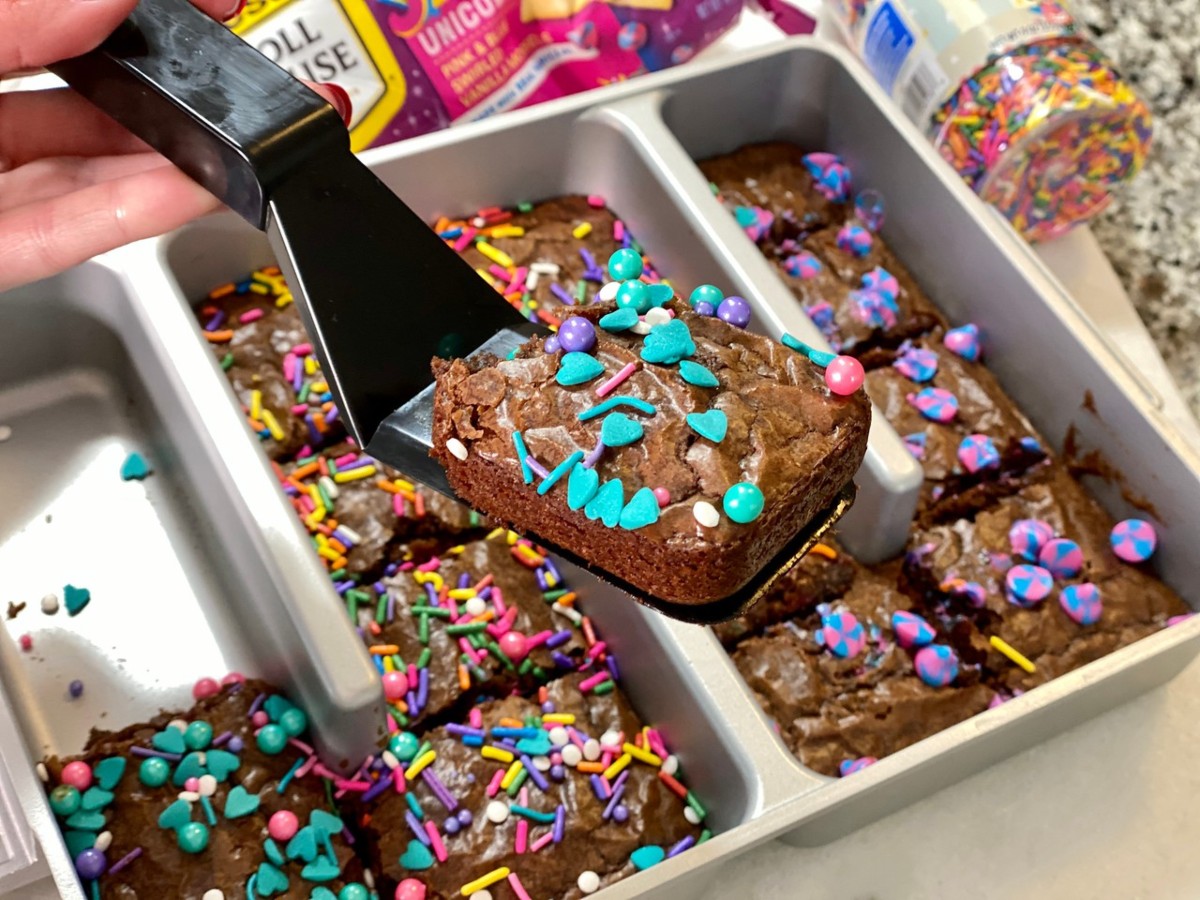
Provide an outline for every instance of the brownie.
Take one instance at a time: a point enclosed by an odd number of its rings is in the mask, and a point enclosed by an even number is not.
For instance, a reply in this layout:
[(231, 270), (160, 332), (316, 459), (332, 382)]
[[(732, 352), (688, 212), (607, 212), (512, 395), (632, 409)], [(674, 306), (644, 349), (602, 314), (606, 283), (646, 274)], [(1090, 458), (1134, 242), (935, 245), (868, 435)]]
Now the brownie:
[[(980, 681), (978, 669), (963, 665), (952, 683), (938, 687), (926, 683), (915, 673), (912, 652), (899, 644), (893, 624), (892, 614), (910, 610), (912, 603), (897, 586), (897, 562), (873, 569), (856, 565), (852, 585), (838, 600), (767, 629), (763, 635), (743, 641), (732, 655), (735, 664), (767, 715), (773, 720), (783, 741), (806, 766), (827, 775), (838, 775), (844, 766), (859, 760), (873, 761), (910, 745), (986, 709), (995, 693)], [(823, 614), (852, 615), (860, 628), (861, 647), (843, 658), (824, 640)], [(946, 646), (947, 636), (939, 634), (932, 639)]]
[[(440, 221), (435, 227), (472, 267), (481, 272), (525, 318), (555, 326), (575, 306), (593, 304), (601, 287), (610, 280), (606, 267), (610, 256), (620, 248), (636, 246), (624, 225), (600, 198), (569, 195), (510, 210), (497, 210), (488, 217), (497, 223), (490, 226), (482, 215), (455, 222)], [(530, 274), (534, 264), (544, 269)]]
[[(364, 888), (372, 881), (346, 838), (325, 771), (307, 746), (305, 714), (269, 685), (256, 681), (228, 683), (187, 711), (162, 714), (117, 732), (93, 731), (81, 756), (46, 760), (50, 797), (69, 849), (86, 883), (95, 878), (94, 860), (79, 855), (109, 841), (95, 896), (124, 900), (168, 898), (200, 900), (213, 888), (229, 896), (309, 898), (320, 886), (336, 894), (350, 883)], [(75, 780), (80, 762), (91, 768), (86, 782)], [(188, 793), (188, 776), (200, 780), (195, 792)], [(81, 794), (65, 784), (87, 787)]]
[[(905, 577), (929, 614), (948, 624), (962, 619), (976, 626), (962, 633), (969, 638), (960, 643), (964, 656), (973, 656), (1007, 689), (1028, 689), (1083, 665), (1164, 627), (1169, 618), (1190, 611), (1173, 591), (1147, 571), (1119, 560), (1111, 549), (1109, 535), (1114, 522), (1060, 463), (1054, 463), (1041, 473), (1037, 481), (968, 519), (913, 531), (905, 566)], [(1056, 570), (1053, 555), (1044, 559), (1021, 542), (1020, 530), (1010, 539), (1014, 526), (1021, 521), (1045, 523), (1043, 538), (1075, 542), (1083, 560), (1077, 575), (1067, 567)], [(1039, 601), (1009, 593), (1007, 582), (1013, 566), (1036, 565), (1053, 577), (1048, 595)], [(1093, 624), (1080, 624), (1068, 615), (1061, 602), (1064, 590), (1074, 592), (1087, 583), (1098, 590), (1102, 612)], [(1029, 659), (1037, 668), (1031, 673), (1025, 672), (987, 643), (994, 634)]]
[(291, 458), (306, 445), (317, 447), (344, 439), (345, 432), (292, 298), (277, 268), (260, 269), (244, 280), (215, 289), (196, 311), (203, 331), (245, 412), (252, 430), (258, 435), (268, 456), (279, 461)]
[[(520, 687), (527, 690), (575, 669), (588, 648), (576, 617), (553, 612), (552, 601), (565, 590), (554, 566), (527, 541), (509, 542), (507, 533), (461, 545), (417, 567), (410, 564), (382, 582), (386, 587), (386, 602), (358, 608), (358, 628), (378, 667), (402, 673), (383, 678), (394, 719), (408, 728), (462, 710), (479, 694), (500, 696)], [(559, 589), (542, 587), (550, 579)], [(403, 683), (390, 687), (389, 678)]]
[[(805, 164), (806, 154), (793, 144), (775, 142), (745, 146), (731, 153), (698, 163), (718, 191), (718, 196), (773, 265), (778, 274), (836, 350), (860, 357), (879, 347), (891, 347), (944, 324), (944, 320), (902, 264), (877, 234), (871, 235), (857, 221), (848, 190), (843, 195), (819, 185)], [(839, 246), (838, 237), (843, 228), (857, 229), (861, 241), (870, 242), (866, 252), (856, 256)]]
[(987, 504), (992, 497), (1012, 492), (1024, 484), (1023, 474), (1047, 458), (1043, 440), (981, 362), (969, 361), (948, 349), (941, 333), (902, 345), (890, 363), (866, 373), (867, 393), (923, 466), (925, 480), (917, 516), (923, 520), (939, 521), (971, 513)]
[[(658, 599), (696, 605), (730, 596), (831, 504), (859, 468), (866, 446), (871, 408), (862, 391), (839, 397), (828, 390), (822, 371), (797, 352), (671, 301), (661, 312), (675, 318), (654, 325), (645, 336), (588, 325), (618, 314), (608, 304), (581, 311), (577, 319), (594, 341), (591, 352), (547, 353), (537, 337), (510, 360), (486, 358), (437, 362), (432, 455), (445, 465), (451, 486), (466, 501), (519, 531), (544, 536)], [(535, 463), (561, 475), (558, 483), (525, 475), (514, 441), (521, 441)], [(631, 365), (638, 367), (603, 401), (596, 396), (597, 386)]]
[(805, 154), (798, 146), (784, 142), (769, 142), (745, 146), (731, 153), (700, 161), (698, 165), (725, 205), (738, 216), (743, 228), (751, 229), (751, 237), (771, 250), (787, 239), (797, 240), (831, 225), (840, 225), (847, 217), (847, 207), (819, 193), (803, 161)]
[(485, 534), (486, 524), (479, 515), (463, 505), (404, 477), (402, 473), (360, 451), (352, 442), (346, 441), (276, 468), (280, 484), (313, 539), (314, 546), (328, 569), (361, 580), (373, 580), (384, 574), (386, 565), (404, 561), (414, 546), (425, 540), (430, 552)]
[(765, 596), (739, 617), (713, 626), (714, 633), (725, 647), (732, 648), (746, 638), (762, 632), (767, 626), (810, 612), (820, 604), (829, 602), (843, 595), (852, 583), (858, 568), (854, 561), (831, 540), (818, 544), (780, 579)]
[[(417, 767), (431, 750), (431, 760), (422, 771), (402, 778), (405, 797), (395, 790), (395, 773), (384, 776), (391, 782), (363, 795), (363, 827), (383, 896), (392, 896), (393, 885), (411, 877), (426, 886), (428, 900), (467, 896), (463, 886), (505, 867), (515, 876), (529, 897), (571, 900), (585, 895), (580, 885), (593, 875), (602, 887), (668, 855), (675, 856), (703, 838), (704, 807), (682, 785), (676, 758), (668, 754), (657, 731), (646, 730), (619, 687), (582, 672), (546, 686), (536, 700), (517, 696), (489, 701), (472, 710), (466, 720), (429, 731), (421, 748), (410, 734), (396, 734), (390, 744), (401, 766)], [(499, 883), (488, 888), (497, 899), (519, 896), (511, 884)], [(432, 841), (431, 829), (445, 852), (441, 860)], [(389, 770), (376, 762), (374, 778)]]

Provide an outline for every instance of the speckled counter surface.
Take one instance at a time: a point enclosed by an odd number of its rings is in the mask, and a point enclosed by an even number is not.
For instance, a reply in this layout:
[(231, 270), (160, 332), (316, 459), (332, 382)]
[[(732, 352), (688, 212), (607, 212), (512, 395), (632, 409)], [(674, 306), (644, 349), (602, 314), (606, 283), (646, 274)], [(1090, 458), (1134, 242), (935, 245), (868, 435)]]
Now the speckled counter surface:
[(1196, 84), (1200, 53), (1200, 0), (1072, 0), (1072, 7), (1096, 35), (1099, 43), (1152, 108), (1155, 116), (1155, 145), (1146, 169), (1139, 178), (1120, 192), (1111, 207), (1093, 223), (1093, 232), (1118, 273), (1193, 412), (1200, 412), (1200, 91)]

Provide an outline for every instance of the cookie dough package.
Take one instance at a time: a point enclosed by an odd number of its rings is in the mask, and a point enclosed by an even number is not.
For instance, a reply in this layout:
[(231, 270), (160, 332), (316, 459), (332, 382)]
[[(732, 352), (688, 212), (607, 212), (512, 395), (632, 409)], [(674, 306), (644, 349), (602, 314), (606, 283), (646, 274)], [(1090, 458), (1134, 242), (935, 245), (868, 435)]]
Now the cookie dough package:
[(336, 0), (251, 0), (230, 27), (269, 58), (302, 79), (337, 82), (349, 92), (354, 106), (351, 141), (355, 151), (386, 144), (470, 120), (564, 96), (684, 62), (734, 25), (744, 0)]

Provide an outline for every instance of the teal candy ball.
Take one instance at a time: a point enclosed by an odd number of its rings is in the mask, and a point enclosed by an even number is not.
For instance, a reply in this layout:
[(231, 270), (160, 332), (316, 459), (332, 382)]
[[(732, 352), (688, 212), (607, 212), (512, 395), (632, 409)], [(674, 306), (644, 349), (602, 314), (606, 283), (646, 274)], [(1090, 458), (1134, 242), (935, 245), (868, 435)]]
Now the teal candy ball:
[(261, 728), (256, 738), (257, 745), (262, 752), (268, 755), (275, 755), (281, 752), (286, 746), (288, 737), (284, 728), (277, 724), (268, 724)]
[(139, 779), (142, 784), (149, 787), (159, 787), (165, 784), (170, 774), (170, 767), (166, 760), (156, 757), (148, 757), (141, 762), (139, 769)]
[(419, 746), (419, 741), (415, 735), (409, 732), (400, 732), (390, 737), (388, 748), (397, 759), (403, 762), (411, 761), (415, 756)]
[(344, 886), (338, 895), (338, 900), (369, 900), (369, 892), (363, 885), (356, 883), (351, 883)]
[(277, 723), (286, 733), (290, 737), (299, 737), (307, 728), (308, 723), (306, 714), (300, 708), (292, 707), (284, 712), (280, 715)]
[(68, 817), (76, 812), (81, 806), (81, 796), (79, 790), (72, 785), (60, 784), (50, 792), (50, 806), (56, 815), (62, 817)]
[(190, 822), (177, 829), (177, 841), (180, 849), (189, 854), (196, 854), (201, 852), (208, 846), (209, 838), (209, 832), (207, 826), (200, 822)]
[(745, 524), (753, 521), (763, 512), (764, 500), (761, 490), (754, 485), (747, 482), (741, 482), (730, 487), (726, 492), (723, 499), (724, 511), (732, 520), (741, 524)]
[(190, 750), (204, 750), (210, 743), (213, 737), (213, 728), (208, 722), (198, 720), (189, 724), (184, 733), (184, 743)]
[(609, 275), (615, 280), (622, 281), (639, 278), (644, 270), (642, 259), (639, 253), (629, 248), (624, 248), (614, 252), (610, 258), (608, 264)]
[(618, 290), (615, 298), (617, 306), (621, 308), (633, 308), (639, 315), (643, 315), (650, 309), (652, 304), (647, 287), (642, 281), (625, 281)]
[(720, 289), (713, 285), (709, 284), (697, 286), (692, 292), (689, 297), (689, 304), (694, 308), (701, 303), (709, 303), (714, 310), (718, 307), (724, 298), (724, 296)]

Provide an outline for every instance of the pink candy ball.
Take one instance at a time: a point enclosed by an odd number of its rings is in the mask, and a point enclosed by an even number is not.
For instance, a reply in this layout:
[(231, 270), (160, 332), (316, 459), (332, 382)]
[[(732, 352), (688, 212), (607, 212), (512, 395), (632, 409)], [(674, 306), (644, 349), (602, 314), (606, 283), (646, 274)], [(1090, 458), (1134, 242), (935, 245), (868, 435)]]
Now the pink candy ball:
[(217, 694), (220, 690), (220, 685), (215, 679), (208, 677), (197, 680), (192, 689), (193, 697), (197, 700), (202, 700)]
[(74, 787), (81, 792), (91, 787), (93, 780), (92, 768), (84, 761), (74, 761), (65, 765), (61, 773), (61, 782)]
[(670, 502), (670, 492), (665, 488), (661, 487), (657, 487), (652, 490), (660, 508), (666, 507)]
[(256, 711), (252, 717), (252, 723), (255, 728), (261, 728), (269, 723), (270, 720), (268, 714), (262, 710)]
[(198, 792), (200, 784), (198, 777), (190, 777), (185, 780), (184, 787), (185, 790), (191, 792)]
[(395, 900), (423, 900), (426, 896), (426, 888), (424, 884), (416, 879), (408, 878), (400, 882), (396, 888), (394, 896)]
[(509, 659), (518, 662), (524, 658), (528, 651), (526, 637), (519, 631), (510, 630), (500, 637), (498, 642), (501, 649)]
[(382, 680), (385, 696), (388, 700), (394, 701), (402, 699), (408, 691), (408, 681), (405, 673), (398, 671), (391, 671), (383, 674)]
[(220, 682), (222, 686), (228, 686), (237, 683), (244, 683), (245, 677), (241, 672), (231, 672), (223, 677)]
[(830, 391), (835, 394), (845, 396), (852, 394), (861, 388), (864, 382), (865, 375), (863, 367), (859, 361), (849, 356), (839, 355), (832, 360), (825, 369), (825, 381)]
[(298, 817), (292, 812), (288, 810), (279, 810), (270, 817), (268, 824), (268, 831), (271, 838), (279, 842), (289, 841), (297, 833), (299, 826)]

